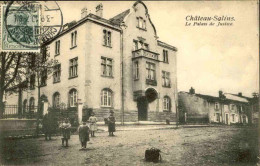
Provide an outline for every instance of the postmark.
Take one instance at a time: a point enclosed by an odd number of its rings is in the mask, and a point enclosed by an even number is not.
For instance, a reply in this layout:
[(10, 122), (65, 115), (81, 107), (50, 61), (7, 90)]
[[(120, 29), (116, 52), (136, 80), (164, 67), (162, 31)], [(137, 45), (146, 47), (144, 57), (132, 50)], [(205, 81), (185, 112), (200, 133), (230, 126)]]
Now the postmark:
[(63, 18), (62, 13), (59, 6), (57, 2), (53, 1), (41, 2), (29, 1), (20, 1), (16, 3), (12, 1), (8, 3), (2, 7), (2, 26), (1, 49), (4, 51), (39, 51), (39, 49), (43, 43), (59, 34), (62, 30), (63, 24)]

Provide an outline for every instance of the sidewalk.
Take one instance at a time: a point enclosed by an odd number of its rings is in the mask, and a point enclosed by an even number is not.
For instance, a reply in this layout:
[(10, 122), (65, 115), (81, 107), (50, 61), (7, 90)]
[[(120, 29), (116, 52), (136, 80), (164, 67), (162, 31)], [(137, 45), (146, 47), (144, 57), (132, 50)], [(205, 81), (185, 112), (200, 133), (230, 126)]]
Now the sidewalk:
[[(134, 131), (141, 130), (151, 130), (168, 129), (174, 129), (178, 127), (174, 124), (172, 125), (123, 125), (125, 126), (121, 125), (116, 125), (116, 131), (129, 131), (136, 130)], [(98, 125), (98, 131), (102, 132), (104, 131), (108, 131), (108, 127), (105, 125)]]

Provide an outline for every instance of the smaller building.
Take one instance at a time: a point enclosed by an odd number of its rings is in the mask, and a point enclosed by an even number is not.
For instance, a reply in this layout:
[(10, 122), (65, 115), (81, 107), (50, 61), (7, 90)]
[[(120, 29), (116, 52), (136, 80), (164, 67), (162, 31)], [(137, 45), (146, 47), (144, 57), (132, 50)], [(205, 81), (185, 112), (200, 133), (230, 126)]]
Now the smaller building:
[(200, 94), (196, 94), (195, 89), (191, 88), (188, 93), (182, 91), (178, 93), (179, 111), (180, 112), (179, 119), (181, 123), (211, 123), (228, 124), (226, 125), (235, 124), (242, 124), (253, 123), (252, 121), (253, 117), (251, 113), (252, 112), (250, 102), (250, 98), (244, 96), (240, 93), (236, 94), (224, 93), (220, 90), (218, 96), (213, 96)]

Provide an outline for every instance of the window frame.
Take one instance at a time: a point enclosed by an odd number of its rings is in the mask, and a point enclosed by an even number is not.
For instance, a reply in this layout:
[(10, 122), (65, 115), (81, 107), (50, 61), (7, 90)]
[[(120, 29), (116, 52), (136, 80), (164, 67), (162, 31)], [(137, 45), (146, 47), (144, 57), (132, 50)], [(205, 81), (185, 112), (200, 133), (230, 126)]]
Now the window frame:
[(108, 29), (103, 29), (103, 46), (104, 46), (112, 48), (112, 31), (106, 30)]
[(214, 108), (215, 110), (219, 110), (220, 108), (219, 102), (215, 102)]
[(164, 63), (168, 63), (169, 65), (169, 54), (168, 50), (164, 49), (163, 50), (163, 61)]
[(139, 80), (139, 74), (140, 76), (139, 69), (139, 61), (134, 61), (134, 80)]
[(60, 54), (60, 40), (57, 40), (55, 43), (55, 56), (61, 55)]
[[(61, 64), (57, 64), (54, 66), (53, 77), (53, 83), (57, 83), (61, 81)], [(57, 78), (59, 79), (54, 79)]]
[(76, 46), (77, 48), (77, 31), (75, 31), (71, 33), (71, 49), (75, 48)]
[(78, 91), (74, 88), (70, 90), (69, 93), (69, 105), (70, 109), (72, 107), (77, 107), (77, 104), (78, 100), (77, 102), (78, 98)]
[(171, 111), (171, 100), (169, 96), (164, 96), (163, 101), (163, 111)]
[(105, 88), (106, 89), (102, 89), (101, 94), (101, 102), (100, 100), (101, 104), (100, 102), (101, 107), (104, 107), (109, 108), (113, 107), (113, 91), (111, 89)]
[[(113, 78), (113, 73), (114, 75), (113, 69), (114, 63), (112, 58), (108, 58), (103, 56), (101, 56), (101, 76), (104, 77), (108, 77)], [(111, 64), (109, 62), (110, 60)], [(111, 75), (108, 74), (111, 73)], [(110, 73), (109, 71), (110, 68)]]
[[(61, 103), (60, 100), (60, 93), (59, 92), (55, 92), (53, 95), (53, 108), (59, 108)], [(57, 106), (57, 102), (56, 98), (58, 95), (58, 104)]]
[[(149, 80), (155, 81), (156, 79), (156, 64), (151, 62), (146, 62), (146, 79)], [(154, 73), (153, 80), (152, 78), (152, 74), (150, 73)]]
[[(170, 72), (164, 71), (162, 71), (162, 87), (166, 87), (170, 88), (171, 87)], [(168, 83), (167, 85), (167, 81), (168, 79)]]
[(75, 78), (78, 77), (78, 57), (76, 57), (69, 60), (69, 79)]

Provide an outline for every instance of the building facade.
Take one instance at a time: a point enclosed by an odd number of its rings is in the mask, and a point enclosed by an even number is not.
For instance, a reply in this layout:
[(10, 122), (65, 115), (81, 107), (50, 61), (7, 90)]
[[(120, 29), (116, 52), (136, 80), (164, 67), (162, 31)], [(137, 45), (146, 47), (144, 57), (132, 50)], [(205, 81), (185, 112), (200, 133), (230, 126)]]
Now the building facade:
[(179, 97), (180, 117), (180, 122), (185, 123), (213, 123), (226, 124), (226, 125), (242, 123), (243, 124), (251, 123), (250, 114), (251, 114), (251, 110), (249, 101), (240, 93), (238, 95), (226, 93), (219, 91), (219, 96), (212, 96), (200, 94), (196, 94), (194, 89), (192, 87), (189, 92), (178, 92)]
[[(66, 108), (73, 114), (81, 114), (77, 111), (83, 109), (82, 116), (89, 114), (90, 111), (94, 111), (97, 117), (101, 120), (108, 116), (110, 110), (114, 110), (117, 121), (164, 121), (167, 119), (171, 121), (176, 121), (177, 102), (177, 89), (176, 54), (177, 50), (175, 47), (158, 40), (155, 26), (152, 22), (146, 6), (143, 2), (138, 1), (134, 3), (131, 8), (110, 19), (103, 18), (103, 5), (99, 4), (96, 8), (96, 14), (88, 13), (87, 9), (83, 8), (81, 12), (81, 20), (64, 25), (63, 31), (57, 36), (51, 40), (46, 42), (44, 47), (51, 58), (58, 61), (55, 67), (52, 75), (42, 79), (44, 82), (41, 86), (40, 90), (42, 102), (48, 102), (48, 107), (60, 109), (62, 107)], [(31, 78), (29, 82), (31, 88), (23, 92), (22, 99), (24, 107), (38, 104), (37, 97), (37, 88), (33, 88), (36, 83), (35, 78)]]

